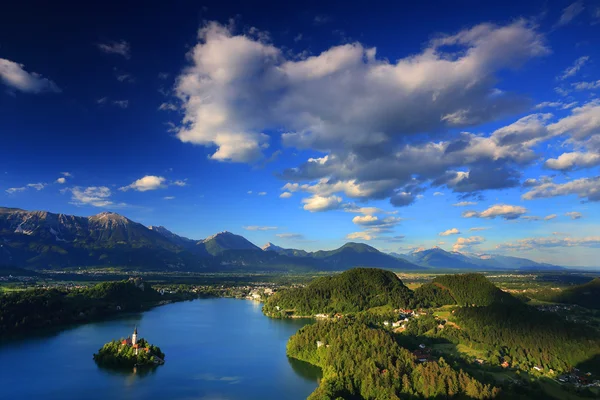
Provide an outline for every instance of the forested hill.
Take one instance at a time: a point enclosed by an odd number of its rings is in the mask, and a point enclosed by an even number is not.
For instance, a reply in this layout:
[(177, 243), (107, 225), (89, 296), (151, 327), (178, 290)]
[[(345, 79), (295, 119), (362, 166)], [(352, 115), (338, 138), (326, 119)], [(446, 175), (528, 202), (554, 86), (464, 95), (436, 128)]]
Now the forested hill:
[(499, 303), (506, 304), (517, 304), (521, 302), (508, 293), (502, 291), (481, 274), (471, 273), (467, 274), (447, 275), (437, 277), (430, 283), (421, 286), (415, 292), (415, 301), (422, 306), (438, 306), (450, 304), (456, 304), (462, 306), (486, 306)]
[(373, 307), (388, 306), (393, 308), (408, 307), (411, 301), (412, 293), (394, 273), (380, 269), (364, 268), (356, 268), (337, 275), (319, 278), (303, 288), (293, 288), (279, 292), (269, 298), (264, 307), (264, 312), (271, 316), (301, 315), (303, 316), (321, 313), (343, 313), (363, 311)]
[(567, 289), (547, 299), (551, 301), (569, 304), (573, 304), (592, 309), (600, 309), (600, 278), (595, 278), (590, 282)]

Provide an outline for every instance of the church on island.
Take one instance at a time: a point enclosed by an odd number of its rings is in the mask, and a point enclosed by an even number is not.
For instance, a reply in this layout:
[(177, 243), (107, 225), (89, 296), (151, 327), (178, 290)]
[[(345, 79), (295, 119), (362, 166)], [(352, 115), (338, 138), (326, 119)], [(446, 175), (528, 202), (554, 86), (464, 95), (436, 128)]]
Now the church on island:
[(150, 351), (150, 347), (141, 347), (139, 344), (137, 338), (138, 340), (137, 325), (134, 329), (132, 336), (127, 338), (127, 339), (122, 340), (121, 345), (124, 346), (132, 346), (135, 351), (135, 355), (138, 355), (139, 350), (140, 351), (144, 351), (147, 353), (151, 352)]

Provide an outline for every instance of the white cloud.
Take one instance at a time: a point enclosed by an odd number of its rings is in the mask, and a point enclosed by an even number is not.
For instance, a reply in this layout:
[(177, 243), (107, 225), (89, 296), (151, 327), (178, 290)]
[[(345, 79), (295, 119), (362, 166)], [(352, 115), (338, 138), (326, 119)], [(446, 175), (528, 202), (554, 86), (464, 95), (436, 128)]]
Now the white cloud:
[(559, 26), (565, 25), (569, 23), (582, 12), (583, 12), (585, 8), (583, 4), (583, 1), (579, 0), (571, 4), (563, 9), (561, 16), (557, 24)]
[(576, 220), (582, 218), (582, 213), (578, 212), (566, 212), (565, 215), (566, 216), (570, 217), (572, 220)]
[(25, 191), (28, 188), (24, 187), (17, 187), (13, 188), (11, 188), (4, 190), (9, 194), (13, 194)]
[(250, 190), (251, 191), (247, 191), (247, 194), (251, 194), (250, 195), (254, 192)]
[(534, 187), (529, 191), (522, 195), (522, 198), (526, 200), (531, 200), (541, 198), (549, 198), (567, 195), (576, 195), (580, 198), (586, 199), (590, 201), (600, 201), (600, 177), (591, 177), (589, 178), (582, 178), (563, 183), (548, 182)]
[(472, 201), (464, 201), (460, 202), (453, 204), (453, 206), (458, 207), (462, 207), (474, 205), (476, 205), (479, 203)]
[(490, 229), (489, 227), (473, 227), (468, 230), (470, 231), (484, 231)]
[(556, 237), (561, 234), (550, 237), (543, 237), (522, 239), (510, 242), (501, 243), (496, 246), (497, 249), (502, 249), (518, 251), (525, 251), (556, 247), (600, 247), (600, 236), (583, 237), (577, 238), (566, 236), (568, 237)]
[(45, 183), (29, 183), (31, 184), (27, 184), (26, 186), (34, 189), (38, 191), (39, 191), (45, 188), (48, 185)]
[(73, 175), (69, 172), (61, 172), (62, 175), (66, 177), (72, 177)]
[(352, 233), (349, 233), (346, 237), (346, 239), (352, 240), (356, 240), (356, 239), (368, 241), (376, 238), (376, 236), (371, 233), (367, 232), (356, 232)]
[(114, 100), (113, 99), (112, 104), (120, 108), (125, 109), (129, 107), (129, 100)]
[(15, 89), (25, 93), (32, 93), (53, 92), (57, 93), (61, 92), (60, 88), (52, 81), (42, 77), (40, 74), (33, 72), (28, 72), (24, 70), (24, 65), (16, 63), (6, 59), (0, 58), (0, 81), (12, 89)]
[(459, 237), (453, 246), (453, 251), (461, 251), (465, 249), (482, 243), (485, 242), (485, 238), (480, 236), (473, 236), (469, 237)]
[[(450, 125), (460, 127), (487, 121), (516, 110), (526, 103), (512, 95), (499, 93), (494, 86), (496, 72), (508, 68), (517, 67), (528, 60), (549, 53), (543, 38), (527, 21), (519, 20), (507, 26), (485, 24), (431, 41), (422, 52), (401, 59), (393, 63), (376, 56), (376, 50), (357, 43), (335, 46), (318, 55), (304, 59), (288, 58), (282, 49), (241, 34), (234, 34), (232, 28), (210, 22), (199, 31), (199, 42), (189, 53), (191, 64), (177, 79), (176, 92), (182, 103), (183, 116), (177, 136), (182, 141), (217, 148), (211, 158), (222, 161), (250, 162), (261, 158), (269, 140), (264, 131), (285, 127), (287, 131), (282, 136), (285, 145), (339, 153), (341, 147), (353, 152), (371, 146), (375, 149), (399, 137), (424, 132), (437, 132)], [(449, 46), (459, 47), (461, 51), (450, 54), (444, 50)], [(443, 118), (458, 114), (461, 118)]]
[(282, 239), (289, 240), (295, 240), (304, 239), (304, 237), (302, 234), (296, 233), (280, 233), (275, 235), (276, 236)]
[(158, 109), (164, 111), (177, 111), (178, 109), (178, 108), (175, 104), (169, 103), (162, 103), (159, 107)]
[(576, 75), (578, 71), (582, 68), (589, 59), (589, 57), (587, 56), (583, 56), (575, 60), (575, 61), (573, 65), (566, 69), (563, 73), (559, 78), (559, 79), (563, 80)]
[(187, 182), (184, 180), (175, 180), (177, 181), (173, 181), (171, 184), (175, 186), (183, 187), (187, 186)]
[(555, 170), (566, 171), (574, 170), (575, 169), (588, 168), (600, 165), (600, 154), (594, 153), (572, 152), (561, 154), (557, 159), (549, 159), (544, 163), (545, 167)]
[(466, 218), (472, 218), (472, 217), (493, 219), (497, 217), (503, 218), (507, 220), (517, 219), (527, 212), (527, 209), (523, 207), (503, 204), (496, 204), (481, 212), (471, 211), (467, 211), (463, 212), (462, 216)]
[(549, 221), (547, 220), (551, 220), (557, 217), (557, 214), (551, 214), (546, 216), (545, 215), (544, 220)]
[(441, 192), (435, 192), (434, 191), (433, 196), (442, 196), (445, 194)]
[(141, 178), (135, 181), (129, 185), (119, 188), (119, 190), (124, 191), (130, 190), (130, 189), (138, 191), (143, 192), (151, 190), (163, 189), (167, 187), (165, 183), (166, 179), (164, 177), (148, 175)]
[(259, 192), (258, 194), (259, 196), (263, 196), (267, 195), (267, 192), (266, 192), (262, 191), (264, 192)]
[(303, 208), (308, 211), (313, 212), (318, 212), (332, 210), (337, 209), (341, 206), (342, 198), (338, 196), (331, 196), (325, 197), (317, 195), (314, 195), (310, 197), (302, 200), (304, 204)]
[(97, 47), (103, 52), (109, 54), (115, 54), (120, 55), (128, 59), (130, 58), (130, 50), (131, 52), (130, 44), (124, 40), (119, 41), (114, 41), (103, 43), (97, 44)]
[(176, 198), (173, 196), (166, 196), (162, 198), (165, 200), (173, 200)]
[(584, 90), (591, 90), (600, 89), (600, 80), (596, 80), (598, 81), (585, 82), (587, 81), (576, 82), (571, 85), (577, 90), (583, 91)]
[[(76, 205), (89, 205), (97, 207), (105, 207), (112, 206), (110, 207), (118, 206), (111, 199), (110, 201), (111, 192), (109, 188), (104, 186), (98, 187), (88, 187), (84, 188), (80, 187), (75, 187), (68, 189), (64, 189), (64, 191), (70, 191), (72, 195), (72, 203)], [(121, 203), (119, 206), (125, 205)]]
[(462, 233), (456, 228), (452, 228), (447, 230), (443, 232), (441, 232), (440, 231), (439, 236), (448, 236)]
[(244, 226), (243, 229), (250, 231), (260, 231), (277, 230), (278, 228), (279, 227), (271, 226)]
[(292, 193), (290, 192), (284, 192), (282, 193), (281, 193), (279, 197), (284, 199), (292, 197)]
[(64, 177), (59, 177), (55, 182), (59, 184), (63, 184), (66, 183), (66, 178)]
[(534, 109), (555, 108), (561, 109), (563, 110), (570, 109), (576, 106), (577, 106), (578, 102), (574, 102), (566, 103), (558, 101), (556, 102), (544, 102), (537, 104), (534, 108)]

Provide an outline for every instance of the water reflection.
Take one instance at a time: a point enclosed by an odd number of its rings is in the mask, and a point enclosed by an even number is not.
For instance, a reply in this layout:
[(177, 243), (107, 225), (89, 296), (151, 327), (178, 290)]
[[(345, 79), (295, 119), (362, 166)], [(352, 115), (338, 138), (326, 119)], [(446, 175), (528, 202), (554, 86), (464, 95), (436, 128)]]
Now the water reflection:
[(322, 370), (318, 367), (311, 364), (294, 358), (288, 357), (288, 361), (290, 365), (296, 374), (306, 380), (312, 382), (319, 382), (322, 377)]

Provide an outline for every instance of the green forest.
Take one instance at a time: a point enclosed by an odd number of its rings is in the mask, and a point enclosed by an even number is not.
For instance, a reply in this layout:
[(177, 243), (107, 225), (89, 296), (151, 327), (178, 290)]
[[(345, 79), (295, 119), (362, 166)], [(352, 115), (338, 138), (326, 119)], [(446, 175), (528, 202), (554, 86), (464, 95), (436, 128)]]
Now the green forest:
[(179, 299), (176, 295), (168, 295), (162, 296), (147, 284), (132, 280), (100, 283), (90, 288), (68, 290), (64, 289), (31, 289), (0, 295), (0, 336), (4, 335), (24, 332), (36, 329), (95, 320), (124, 311), (139, 311), (156, 305), (162, 301), (170, 301)]
[(412, 353), (398, 344), (391, 333), (380, 329), (373, 329), (363, 323), (346, 319), (336, 321), (326, 321), (304, 327), (288, 341), (287, 354), (292, 357), (309, 362), (322, 368), (324, 377), (317, 388), (308, 399), (389, 399), (412, 398), (439, 398), (458, 397), (476, 399), (487, 399), (497, 397), (500, 389), (481, 383), (461, 370), (455, 370), (441, 358), (436, 361), (418, 365)]
[[(268, 299), (263, 308), (266, 315), (277, 317), (307, 316), (325, 313), (329, 318), (302, 329), (290, 339), (287, 350), (289, 356), (320, 366), (323, 370), (323, 380), (310, 399), (383, 399), (406, 398), (514, 398), (533, 399), (549, 397), (538, 380), (555, 379), (559, 374), (570, 373), (576, 368), (583, 368), (597, 379), (600, 374), (600, 335), (596, 329), (581, 323), (569, 321), (560, 315), (542, 311), (499, 289), (481, 274), (442, 275), (412, 291), (394, 274), (376, 269), (354, 269), (330, 278), (319, 278), (303, 288), (299, 287), (280, 291)], [(427, 343), (427, 362), (419, 363), (408, 349), (419, 352), (419, 343)], [(497, 382), (492, 373), (515, 371), (512, 379)], [(581, 388), (578, 392), (579, 397), (596, 396), (597, 392)], [(419, 312), (404, 323), (405, 307)], [(475, 357), (471, 354), (481, 354), (478, 363), (486, 366), (474, 366)], [(455, 351), (467, 348), (471, 355)], [(526, 378), (532, 372), (537, 378)], [(393, 329), (391, 323), (400, 320)]]
[(401, 307), (408, 307), (411, 303), (412, 293), (393, 272), (372, 268), (356, 268), (334, 276), (318, 278), (304, 288), (294, 288), (279, 292), (269, 298), (264, 307), (265, 314), (274, 317), (284, 317), (292, 314), (302, 316), (308, 316), (320, 313), (344, 313), (364, 311), (374, 307), (387, 306), (391, 309)]

